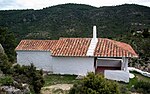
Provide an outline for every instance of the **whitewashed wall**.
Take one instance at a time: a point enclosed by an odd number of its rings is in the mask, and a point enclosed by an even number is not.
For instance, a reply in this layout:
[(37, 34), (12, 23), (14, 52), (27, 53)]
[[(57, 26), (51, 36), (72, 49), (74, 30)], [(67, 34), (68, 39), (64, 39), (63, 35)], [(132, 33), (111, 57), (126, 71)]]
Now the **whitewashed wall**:
[(117, 70), (105, 70), (104, 75), (105, 78), (118, 81), (122, 81), (128, 83), (129, 81), (129, 73), (125, 71)]
[(44, 51), (17, 51), (17, 63), (21, 65), (30, 65), (32, 62), (38, 69), (42, 69), (46, 71), (51, 71), (55, 74), (69, 74), (82, 75), (86, 75), (87, 72), (93, 72), (91, 71), (95, 72), (94, 65), (94, 58), (86, 57), (87, 58), (83, 57), (52, 57), (50, 52)]
[(95, 72), (94, 65), (94, 58), (86, 57), (54, 57), (52, 58), (53, 66), (53, 73), (58, 74), (69, 74), (82, 75), (86, 75), (88, 71), (89, 72)]
[(46, 71), (52, 71), (52, 60), (51, 53), (48, 51), (17, 51), (17, 63), (21, 65), (30, 65), (32, 62), (37, 68), (42, 69)]
[[(88, 71), (89, 72), (95, 72), (94, 65), (94, 58), (90, 57), (52, 57), (50, 52), (48, 51), (17, 51), (17, 63), (19, 63), (21, 65), (30, 65), (32, 62), (37, 68), (41, 69), (41, 68), (46, 71), (51, 71), (55, 74), (69, 74), (82, 75), (86, 75)], [(126, 75), (128, 63), (128, 58), (124, 58), (122, 65), (122, 66), (124, 69), (124, 71), (126, 71), (124, 76), (121, 74), (124, 72), (118, 72), (108, 71), (105, 75), (106, 78), (115, 79), (125, 79), (122, 77), (128, 77), (128, 75), (127, 73)], [(128, 82), (128, 78), (127, 78), (126, 82)], [(113, 66), (112, 64), (111, 66)]]

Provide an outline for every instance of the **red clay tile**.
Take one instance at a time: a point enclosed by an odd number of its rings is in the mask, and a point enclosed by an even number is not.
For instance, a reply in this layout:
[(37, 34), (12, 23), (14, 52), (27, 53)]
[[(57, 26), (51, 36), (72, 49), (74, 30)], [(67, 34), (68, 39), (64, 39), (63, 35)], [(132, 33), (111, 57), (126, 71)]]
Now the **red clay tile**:
[(60, 38), (55, 46), (54, 45), (55, 49), (52, 51), (52, 55), (55, 56), (86, 56), (87, 51), (90, 44), (91, 39), (89, 38), (61, 38), (61, 40)]
[[(53, 57), (54, 56), (86, 56), (88, 49), (90, 44), (91, 38), (61, 38), (58, 40), (22, 40), (16, 48), (15, 50), (34, 50), (47, 51), (51, 51)], [(138, 57), (138, 56), (132, 48), (131, 46), (125, 43), (112, 40), (104, 38), (98, 38), (98, 42), (95, 49), (94, 53), (94, 57)]]
[(50, 51), (54, 48), (53, 47), (57, 42), (57, 40), (22, 40), (16, 48), (15, 50), (35, 50), (33, 51), (37, 50), (46, 51)]
[(138, 56), (135, 52), (130, 45), (125, 43), (112, 40), (104, 38), (98, 38), (98, 42), (94, 53), (94, 56), (101, 57), (107, 57), (105, 56), (110, 57), (138, 57)]

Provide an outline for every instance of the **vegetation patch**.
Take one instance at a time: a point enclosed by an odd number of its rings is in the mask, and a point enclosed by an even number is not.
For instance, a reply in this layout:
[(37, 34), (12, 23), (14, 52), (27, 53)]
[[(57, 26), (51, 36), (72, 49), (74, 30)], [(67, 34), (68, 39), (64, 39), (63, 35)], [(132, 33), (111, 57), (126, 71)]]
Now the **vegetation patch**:
[(106, 80), (103, 76), (99, 74), (89, 73), (88, 75), (81, 80), (81, 82), (74, 84), (73, 88), (70, 90), (69, 94), (120, 94), (120, 92), (118, 84), (114, 81)]
[(150, 85), (149, 87), (150, 83), (150, 78), (144, 76), (139, 73), (135, 72), (130, 72), (133, 73), (135, 76), (135, 78), (129, 80), (131, 81), (127, 84), (120, 82), (119, 83), (120, 89), (122, 94), (130, 94), (132, 92), (146, 94), (150, 94), (148, 93), (150, 90)]
[(145, 94), (149, 94), (150, 92), (150, 82), (148, 82), (140, 81), (136, 83), (134, 87), (137, 92)]
[(150, 78), (142, 75), (140, 73), (133, 71), (135, 72), (130, 72), (132, 73), (136, 76), (137, 80), (139, 80), (140, 82), (140, 80), (148, 82), (150, 82)]
[(58, 84), (73, 84), (79, 81), (79, 80), (76, 79), (77, 76), (75, 75), (63, 75), (49, 74), (51, 75), (46, 75), (44, 78), (45, 83), (44, 86), (48, 86)]
[(0, 77), (0, 85), (12, 85), (13, 83), (13, 78), (10, 76), (2, 76), (4, 77)]

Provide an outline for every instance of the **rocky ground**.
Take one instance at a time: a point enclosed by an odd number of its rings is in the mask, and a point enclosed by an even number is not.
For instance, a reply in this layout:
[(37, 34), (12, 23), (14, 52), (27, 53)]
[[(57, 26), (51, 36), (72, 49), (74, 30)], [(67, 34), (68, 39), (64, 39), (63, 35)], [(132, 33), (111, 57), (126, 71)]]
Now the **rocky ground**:
[(42, 88), (41, 93), (42, 94), (67, 94), (71, 87), (73, 87), (73, 84), (57, 84), (55, 85), (47, 86)]

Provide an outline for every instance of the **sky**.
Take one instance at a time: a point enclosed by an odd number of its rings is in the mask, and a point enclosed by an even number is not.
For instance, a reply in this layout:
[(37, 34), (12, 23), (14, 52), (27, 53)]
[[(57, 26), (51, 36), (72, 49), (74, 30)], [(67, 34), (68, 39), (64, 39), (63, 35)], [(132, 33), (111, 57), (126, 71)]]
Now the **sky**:
[(128, 4), (137, 4), (146, 6), (150, 7), (150, 0), (0, 0), (0, 10), (5, 10), (20, 9), (40, 9), (51, 6), (61, 4), (70, 3), (85, 4), (94, 6), (98, 7), (105, 6), (111, 6), (125, 4), (125, 3)]

